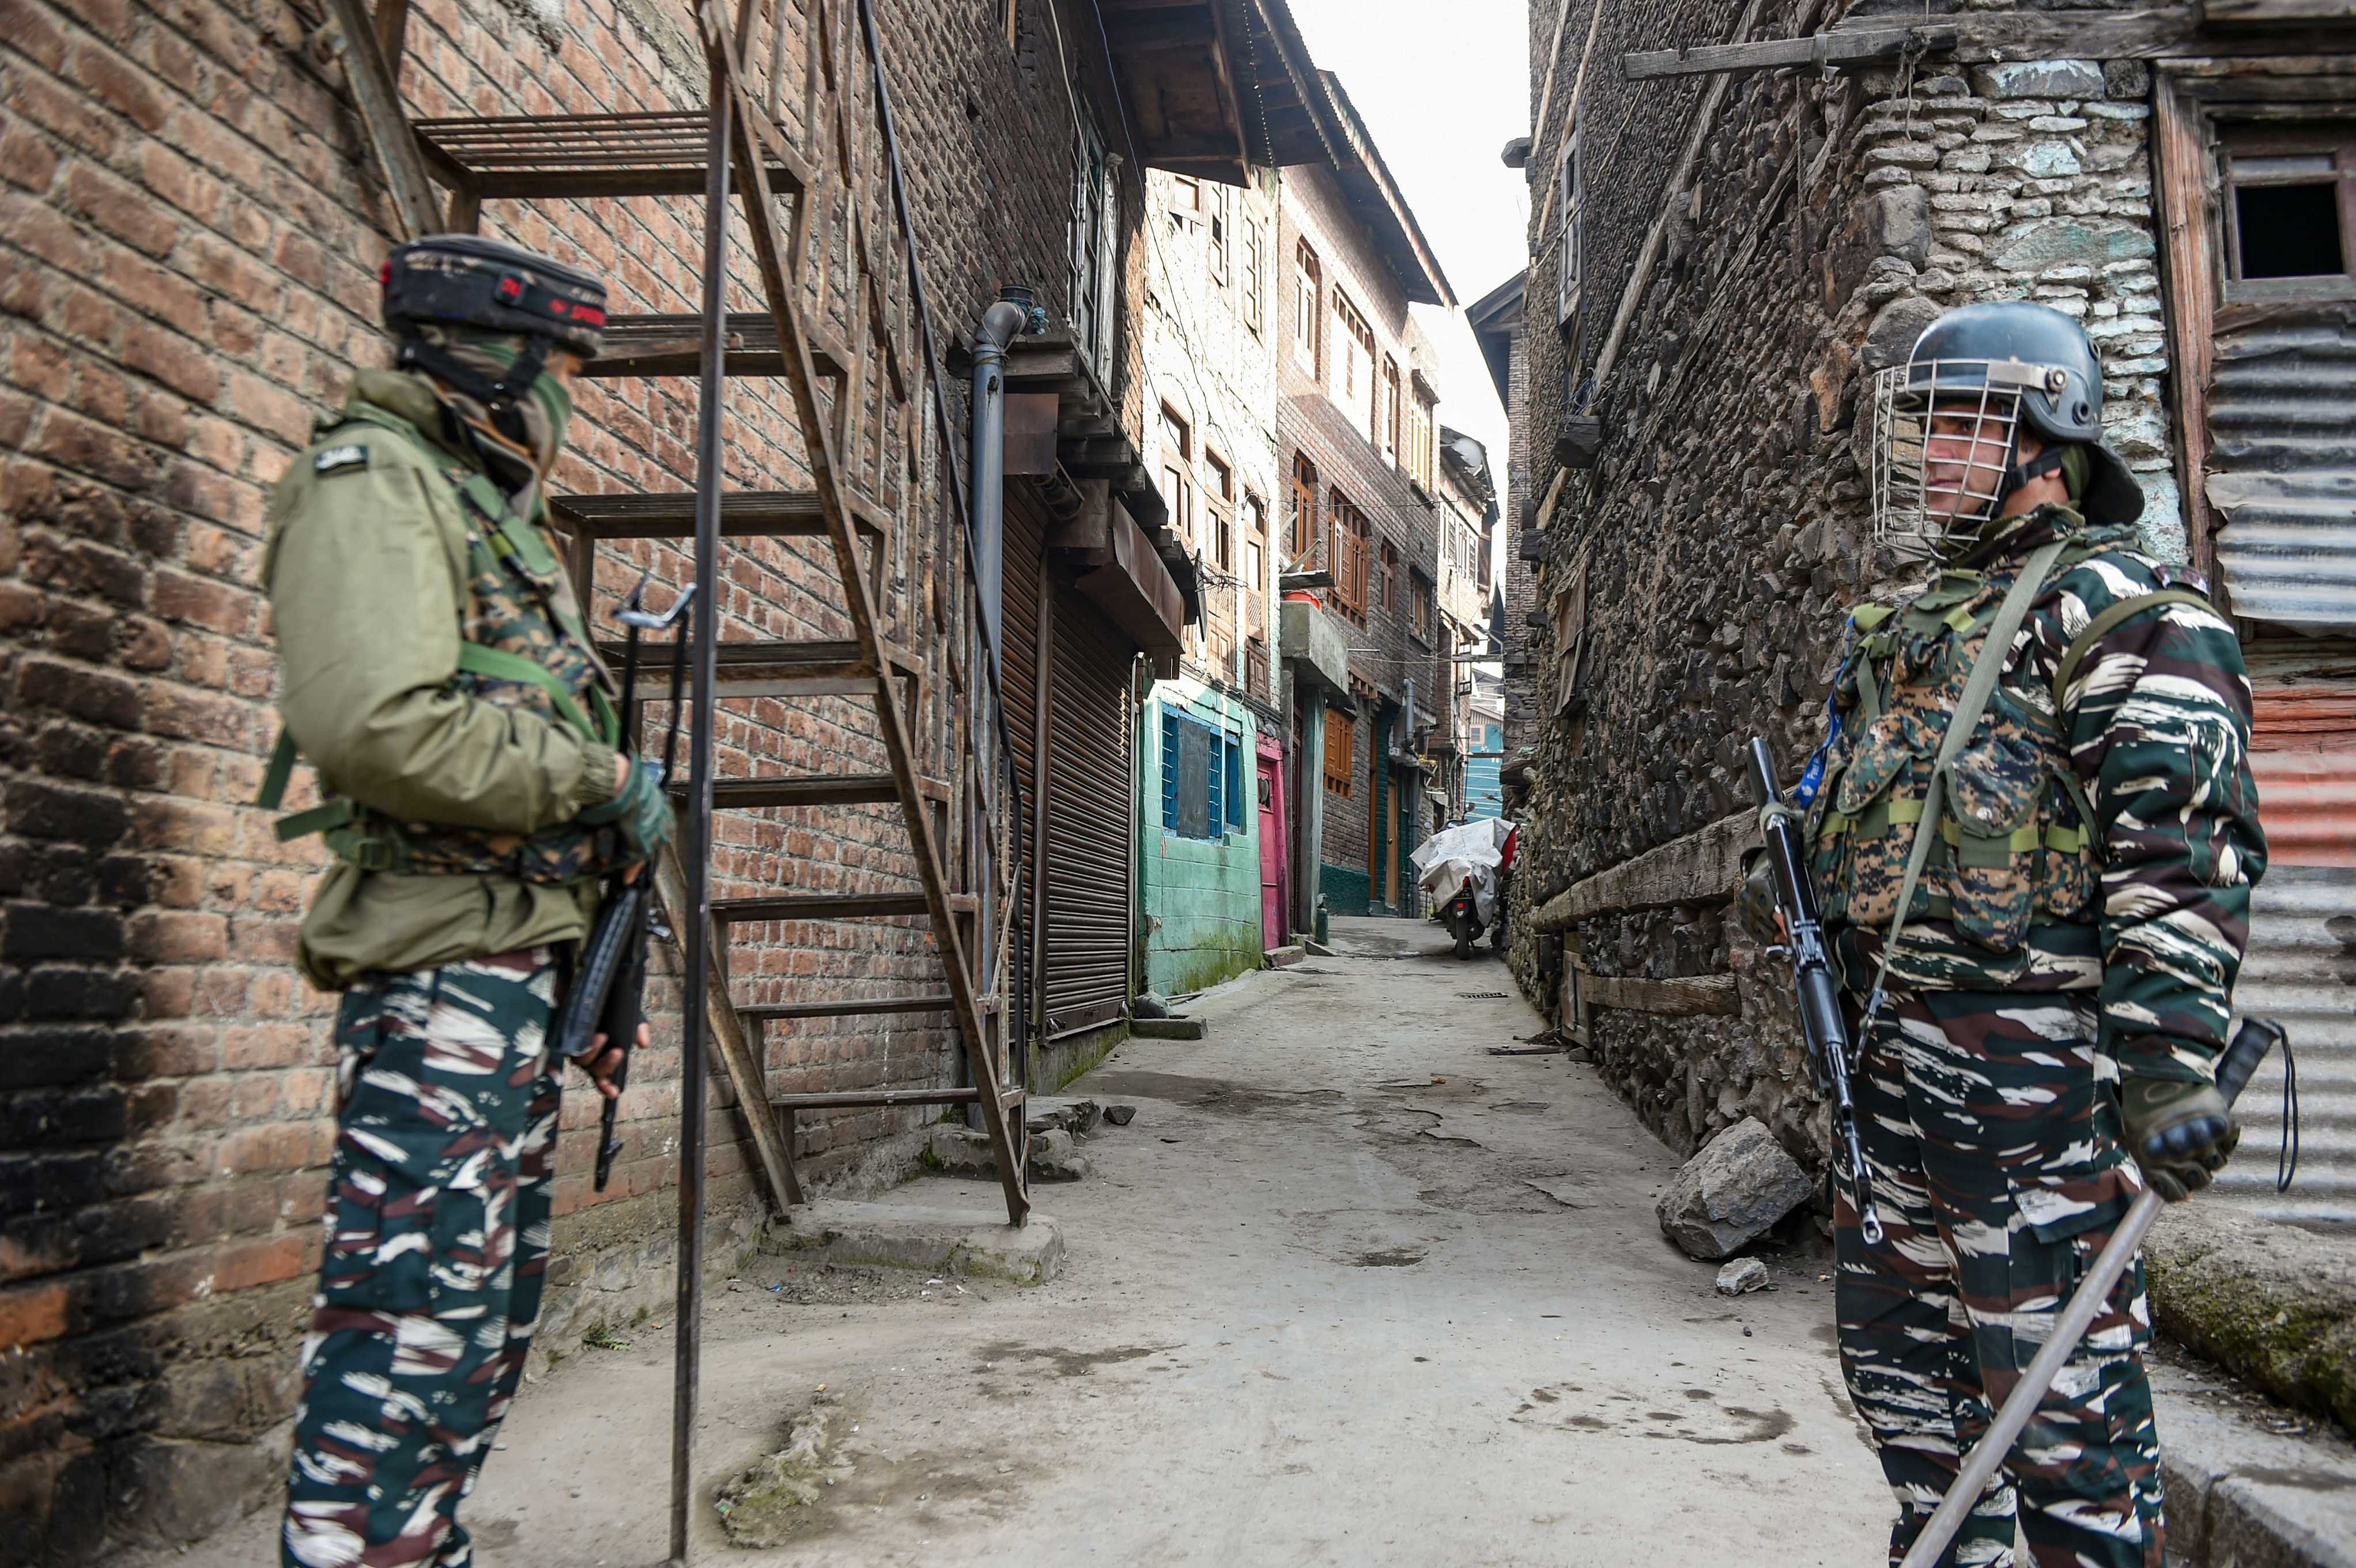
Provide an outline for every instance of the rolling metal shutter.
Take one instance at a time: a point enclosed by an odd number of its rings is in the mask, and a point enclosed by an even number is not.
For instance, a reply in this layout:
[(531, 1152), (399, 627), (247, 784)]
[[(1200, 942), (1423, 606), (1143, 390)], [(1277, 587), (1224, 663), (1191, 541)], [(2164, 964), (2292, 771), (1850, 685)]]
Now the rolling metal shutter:
[(1044, 904), (1046, 928), (1044, 1035), (1048, 1038), (1101, 1025), (1122, 1017), (1129, 1000), (1131, 935), (1132, 715), (1128, 696), (1133, 648), (1090, 602), (1069, 588), (1060, 588), (1054, 604)]

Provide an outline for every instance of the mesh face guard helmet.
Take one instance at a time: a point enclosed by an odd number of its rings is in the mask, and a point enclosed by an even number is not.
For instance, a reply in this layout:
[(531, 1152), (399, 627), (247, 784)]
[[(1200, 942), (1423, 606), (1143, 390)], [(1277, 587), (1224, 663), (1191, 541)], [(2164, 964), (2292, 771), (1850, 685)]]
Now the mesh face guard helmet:
[[(1938, 318), (1919, 337), (1907, 363), (1876, 378), (1873, 454), (1876, 539), (1912, 553), (1939, 553), (1952, 541), (1972, 538), (2019, 488), (2061, 468), (2064, 445), (2079, 444), (2088, 458), (2088, 475), (2078, 510), (2095, 523), (2130, 523), (2143, 511), (2144, 495), (2120, 458), (2101, 444), (2102, 375), (2093, 347), (2076, 321), (2045, 305), (2011, 302), (1967, 305)], [(2043, 451), (2025, 464), (2019, 458), (2023, 427), (2037, 436)]]
[[(595, 277), (535, 252), (473, 234), (429, 236), (396, 248), (380, 273), (384, 323), (400, 342), (399, 366), (423, 370), (484, 405), (494, 425), (521, 444), (526, 442), (517, 403), (545, 368), (549, 353), (559, 348), (589, 359), (598, 356), (606, 322), (605, 284)], [(424, 340), (417, 328), (429, 322), (523, 336), (526, 347), (504, 374), (495, 379)]]

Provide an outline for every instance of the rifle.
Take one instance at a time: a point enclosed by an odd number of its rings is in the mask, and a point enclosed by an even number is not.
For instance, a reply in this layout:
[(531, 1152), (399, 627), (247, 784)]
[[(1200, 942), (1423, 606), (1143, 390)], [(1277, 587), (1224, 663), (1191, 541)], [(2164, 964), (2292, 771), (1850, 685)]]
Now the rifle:
[[(555, 1023), (556, 1047), (562, 1055), (577, 1060), (589, 1052), (594, 1038), (603, 1034), (608, 1048), (619, 1046), (625, 1055), (610, 1078), (616, 1094), (604, 1100), (594, 1189), (605, 1191), (620, 1143), (616, 1128), (619, 1093), (626, 1084), (628, 1058), (642, 1021), (651, 923), (652, 869), (648, 863), (610, 878), (573, 980)], [(616, 616), (628, 629), (622, 695), (626, 753), (634, 755), (635, 690), (641, 630), (664, 631), (677, 623), (695, 592), (691, 583), (661, 616), (643, 609), (643, 595), (649, 573), (640, 579)], [(682, 710), (686, 640), (683, 632), (674, 640), (670, 688), (671, 716), (660, 783), (666, 789), (675, 765)]]
[(1885, 1232), (1872, 1198), (1869, 1176), (1858, 1133), (1857, 1110), (1849, 1076), (1851, 1046), (1822, 931), (1795, 815), (1783, 801), (1775, 782), (1772, 763), (1763, 741), (1754, 737), (1750, 743), (1751, 784), (1774, 882), (1777, 906), (1785, 924), (1802, 1032), (1822, 1084), (1832, 1095), (1838, 1144), (1835, 1164), (1846, 1158), (1847, 1180), (1865, 1241), (1879, 1244)]
[[(2007, 1399), (1987, 1432), (1965, 1457), (1948, 1492), (1903, 1559), (1901, 1568), (1925, 1568), (1936, 1562), (2037, 1410), (2044, 1395), (2108, 1299), (2116, 1281), (2135, 1257), (2142, 1238), (2166, 1202), (2158, 1191), (2147, 1188), (2136, 1199), (2082, 1281), (2029, 1366)], [(2278, 1044), (2287, 1049), (2286, 1032), (2272, 1020), (2246, 1018), (2216, 1068), (2215, 1083), (2229, 1106), (2235, 1102), (2266, 1055)], [(2286, 1138), (2295, 1136), (2296, 1109), (2286, 1121)], [(2288, 1174), (2278, 1178), (2278, 1187), (2287, 1187)]]

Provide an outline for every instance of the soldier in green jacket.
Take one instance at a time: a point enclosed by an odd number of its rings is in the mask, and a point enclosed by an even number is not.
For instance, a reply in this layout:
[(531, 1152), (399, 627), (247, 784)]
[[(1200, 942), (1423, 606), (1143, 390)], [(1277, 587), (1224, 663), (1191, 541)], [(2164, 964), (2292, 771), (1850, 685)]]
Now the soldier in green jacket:
[[(1845, 1189), (1836, 1210), (1839, 1341), (1847, 1381), (1901, 1505), (1890, 1561), (1899, 1562), (2117, 1221), (2147, 1182), (2175, 1200), (2207, 1184), (2237, 1136), (2213, 1079), (2265, 850), (2247, 754), (2252, 697), (2234, 634), (2186, 573), (2138, 551), (2133, 528), (2144, 497), (2122, 462), (2101, 445), (2102, 368), (2078, 324), (2039, 304), (1967, 305), (1934, 322), (1913, 348), (1879, 452), (1880, 517), (1936, 557), (1929, 588), (1901, 607), (1861, 606), (1835, 686), (1833, 734), (1803, 782), (1814, 872), (1829, 936), (1863, 1015), (1856, 1083), (1863, 1144), (1887, 1233), (1868, 1243)], [(2123, 1279), (1943, 1563), (2010, 1565), (2018, 1526), (2045, 1568), (2160, 1568), (2163, 1523), (2157, 1437), (2142, 1356), (2151, 1327), (2140, 1260)]]
[[(283, 656), (284, 734), (262, 793), (275, 805), (297, 752), (316, 768), (324, 804), (281, 821), (282, 837), (322, 833), (336, 857), (301, 927), (300, 965), (312, 984), (337, 992), (338, 1114), (319, 1292), (305, 1349), (281, 1560), (305, 1567), (471, 1563), (471, 1544), (455, 1519), (520, 1378), (544, 1283), (561, 1077), (548, 1033), (573, 948), (589, 929), (602, 878), (643, 864), (673, 829), (660, 780), (620, 753), (609, 681), (546, 526), (542, 488), (563, 442), (573, 375), (599, 349), (605, 290), (597, 281), (545, 257), (473, 236), (437, 236), (396, 250), (383, 274), (385, 320), (397, 343), (396, 369), (359, 373), (343, 412), (322, 424), (273, 495), (263, 568)], [(607, 1096), (624, 1043), (597, 1037), (581, 1063)]]

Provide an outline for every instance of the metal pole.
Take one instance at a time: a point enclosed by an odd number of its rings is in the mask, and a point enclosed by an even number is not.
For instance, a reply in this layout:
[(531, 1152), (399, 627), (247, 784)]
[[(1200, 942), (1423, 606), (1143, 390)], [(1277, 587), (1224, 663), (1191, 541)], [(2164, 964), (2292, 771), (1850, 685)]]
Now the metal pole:
[(708, 1030), (705, 994), (711, 972), (706, 946), (711, 932), (711, 858), (717, 626), (717, 557), (719, 549), (725, 378), (724, 349), (730, 154), (734, 94), (723, 55), (715, 51), (711, 73), (701, 350), (695, 516), (692, 729), (690, 750), (683, 867), (687, 891), (683, 937), (685, 966), (672, 1469), (670, 1563), (681, 1568), (689, 1562), (701, 1330)]

